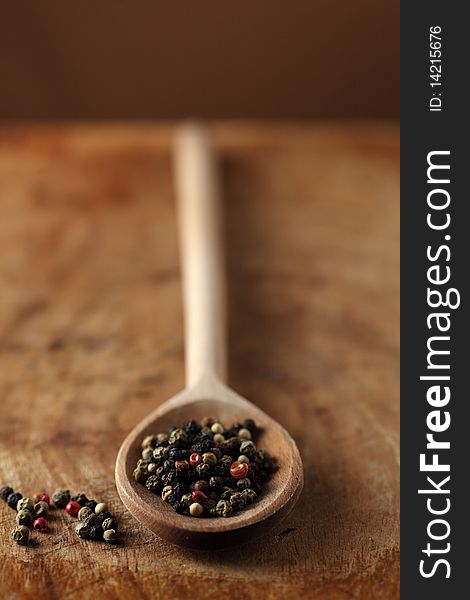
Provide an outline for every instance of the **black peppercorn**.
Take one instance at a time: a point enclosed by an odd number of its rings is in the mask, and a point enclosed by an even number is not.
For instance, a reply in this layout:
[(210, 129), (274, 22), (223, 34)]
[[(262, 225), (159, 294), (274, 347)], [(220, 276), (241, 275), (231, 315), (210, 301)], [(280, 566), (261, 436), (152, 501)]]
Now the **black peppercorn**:
[(10, 486), (5, 486), (0, 489), (0, 496), (2, 500), (6, 502), (7, 501), (7, 497), (14, 492), (13, 488), (9, 487)]
[(98, 521), (102, 523), (108, 518), (112, 518), (112, 514), (108, 511), (104, 511), (97, 515)]
[(199, 476), (202, 477), (207, 477), (211, 475), (211, 467), (209, 464), (205, 463), (199, 463), (201, 464), (197, 465), (196, 470)]
[(85, 506), (89, 508), (94, 512), (95, 509), (97, 505), (97, 502), (94, 500), (89, 500), (89, 501), (85, 503)]
[(86, 496), (85, 494), (81, 493), (78, 494), (71, 497), (71, 501), (75, 501), (76, 502), (82, 507), (84, 507), (89, 500)]
[(22, 498), (22, 494), (18, 492), (12, 492), (7, 496), (7, 500), (6, 501), (9, 507), (15, 510), (16, 510), (18, 501)]
[(92, 525), (89, 531), (89, 535), (90, 539), (100, 541), (103, 537), (103, 529), (101, 525)]

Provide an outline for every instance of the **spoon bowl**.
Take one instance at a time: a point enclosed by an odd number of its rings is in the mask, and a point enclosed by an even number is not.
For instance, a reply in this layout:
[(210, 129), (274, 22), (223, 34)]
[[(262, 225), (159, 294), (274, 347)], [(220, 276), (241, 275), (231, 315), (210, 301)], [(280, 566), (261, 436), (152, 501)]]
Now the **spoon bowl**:
[[(149, 415), (128, 435), (120, 449), (116, 465), (116, 481), (118, 492), (126, 508), (144, 524), (161, 537), (174, 544), (199, 549), (213, 549), (244, 542), (263, 534), (273, 527), (290, 512), (298, 498), (303, 486), (303, 470), (300, 455), (295, 443), (286, 430), (265, 413), (220, 382), (213, 379), (185, 390), (160, 406)], [(260, 431), (256, 439), (257, 446), (270, 450), (277, 460), (278, 469), (263, 486), (263, 491), (258, 501), (228, 518), (196, 518), (178, 514), (158, 496), (150, 492), (133, 478), (133, 472), (142, 450), (141, 443), (146, 435), (166, 431), (169, 427), (183, 423), (190, 419), (200, 420), (207, 416), (215, 416), (227, 425), (250, 418), (254, 419)]]

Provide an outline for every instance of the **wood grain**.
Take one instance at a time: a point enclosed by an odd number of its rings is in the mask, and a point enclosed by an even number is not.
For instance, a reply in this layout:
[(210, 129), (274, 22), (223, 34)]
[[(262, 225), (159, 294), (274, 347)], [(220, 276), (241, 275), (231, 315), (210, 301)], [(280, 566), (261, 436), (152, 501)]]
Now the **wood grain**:
[(305, 468), (305, 489), (297, 506), (282, 525), (265, 538), (231, 550), (197, 553), (170, 546), (142, 527), (120, 506), (114, 484), (114, 462), (118, 448), (128, 431), (152, 409), (183, 386), (183, 344), (178, 260), (170, 156), (171, 126), (3, 126), (0, 135), (0, 274), (2, 289), (0, 308), (0, 381), (2, 416), (0, 420), (0, 480), (26, 493), (63, 486), (106, 500), (119, 518), (125, 536), (122, 546), (114, 548), (78, 539), (68, 518), (59, 515), (51, 521), (52, 534), (39, 537), (33, 547), (16, 547), (8, 538), (14, 515), (3, 503), (0, 507), (0, 598), (87, 598), (99, 591), (100, 598), (190, 598), (199, 587), (206, 599), (229, 598), (398, 599), (398, 129), (389, 124), (262, 126), (248, 123), (213, 127), (223, 157), (229, 257), (229, 383), (290, 430), (300, 448)]

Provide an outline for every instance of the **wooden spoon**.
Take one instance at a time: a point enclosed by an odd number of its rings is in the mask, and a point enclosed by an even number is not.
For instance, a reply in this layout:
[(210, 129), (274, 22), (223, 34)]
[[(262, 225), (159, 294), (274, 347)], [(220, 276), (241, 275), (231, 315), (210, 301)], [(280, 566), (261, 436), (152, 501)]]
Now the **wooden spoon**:
[[(175, 147), (176, 183), (179, 207), (186, 345), (186, 389), (161, 405), (131, 431), (121, 446), (117, 459), (115, 475), (118, 492), (124, 504), (135, 517), (155, 533), (172, 543), (193, 548), (210, 549), (244, 542), (267, 531), (290, 512), (298, 498), (303, 486), (303, 466), (296, 444), (285, 429), (265, 413), (225, 385), (226, 369), (225, 282), (221, 222), (221, 206), (215, 162), (204, 130), (195, 125), (185, 125), (178, 132)], [(160, 432), (191, 419), (199, 420), (206, 416), (215, 416), (228, 426), (233, 422), (252, 418), (263, 429), (255, 443), (268, 449), (278, 460), (279, 468), (264, 487), (261, 496), (257, 502), (228, 518), (196, 518), (175, 513), (171, 507), (134, 480), (133, 471), (141, 452), (141, 442), (146, 435)]]

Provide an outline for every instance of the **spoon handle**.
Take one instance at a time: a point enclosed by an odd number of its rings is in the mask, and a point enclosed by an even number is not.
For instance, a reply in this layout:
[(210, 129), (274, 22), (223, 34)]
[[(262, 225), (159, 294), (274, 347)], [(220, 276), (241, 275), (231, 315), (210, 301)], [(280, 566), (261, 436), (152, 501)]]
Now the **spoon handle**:
[(186, 386), (192, 386), (208, 376), (215, 376), (225, 382), (227, 357), (226, 344), (226, 290), (224, 266), (224, 248), (222, 240), (222, 210), (216, 161), (208, 139), (207, 133), (202, 126), (188, 124), (180, 127), (175, 139), (174, 156), (183, 282), (183, 299), (185, 331)]

